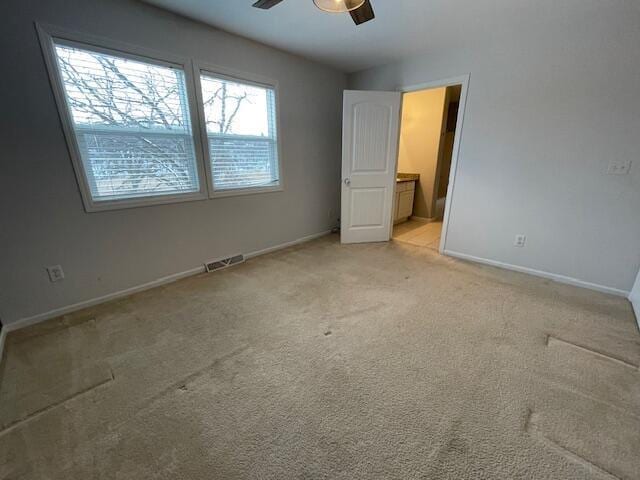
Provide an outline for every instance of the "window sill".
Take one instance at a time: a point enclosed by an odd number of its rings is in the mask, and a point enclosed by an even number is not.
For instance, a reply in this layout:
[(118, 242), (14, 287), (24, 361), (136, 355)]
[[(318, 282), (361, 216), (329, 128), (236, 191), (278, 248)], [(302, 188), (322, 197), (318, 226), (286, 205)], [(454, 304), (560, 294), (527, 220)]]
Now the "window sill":
[(85, 212), (90, 213), (114, 210), (119, 210), (169, 204), (203, 200), (207, 200), (209, 196), (204, 192), (196, 192), (194, 193), (158, 196), (116, 200), (101, 201), (85, 200)]
[(280, 192), (284, 190), (283, 185), (279, 185), (277, 186), (255, 187), (233, 189), (212, 191), (210, 194), (210, 199), (229, 197), (248, 195), (270, 193), (276, 192)]
[(91, 213), (115, 210), (120, 210), (178, 203), (197, 201), (220, 198), (279, 192), (284, 191), (283, 185), (271, 187), (256, 187), (216, 191), (208, 195), (203, 192), (198, 192), (189, 194), (169, 195), (157, 197), (103, 201), (95, 201), (89, 200), (85, 202), (85, 212)]

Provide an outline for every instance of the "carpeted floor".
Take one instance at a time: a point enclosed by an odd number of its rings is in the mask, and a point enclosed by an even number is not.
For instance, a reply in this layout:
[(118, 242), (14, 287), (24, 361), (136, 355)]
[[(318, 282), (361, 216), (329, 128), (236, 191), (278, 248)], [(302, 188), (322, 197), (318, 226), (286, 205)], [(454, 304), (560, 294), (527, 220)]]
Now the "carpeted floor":
[(9, 335), (0, 384), (0, 479), (209, 479), (640, 479), (640, 338), (628, 301), (519, 274), (440, 257), (432, 250), (399, 243), (342, 246), (333, 236), (252, 260), (223, 272), (201, 275), (45, 323)]

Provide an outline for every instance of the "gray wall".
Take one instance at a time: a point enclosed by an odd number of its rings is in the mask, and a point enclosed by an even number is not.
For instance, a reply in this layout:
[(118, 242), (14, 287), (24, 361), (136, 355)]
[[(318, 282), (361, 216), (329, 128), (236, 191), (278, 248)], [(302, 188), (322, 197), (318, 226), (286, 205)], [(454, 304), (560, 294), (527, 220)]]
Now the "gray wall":
[[(580, 8), (576, 1), (575, 15), (555, 20), (551, 14), (546, 25), (529, 21), (526, 16), (510, 15), (499, 30), (485, 31), (473, 39), (458, 31), (455, 47), (438, 47), (397, 63), (353, 74), (349, 77), (350, 88), (388, 90), (470, 73), (471, 77), (447, 246), (447, 250), (547, 272), (626, 291), (630, 291), (640, 264), (640, 36), (640, 10), (633, 2), (611, 1), (592, 2), (591, 8)], [(634, 163), (630, 176), (610, 176), (605, 174), (610, 159), (631, 159)], [(513, 248), (514, 236), (519, 233), (528, 235), (526, 248)]]
[[(239, 252), (251, 252), (326, 230), (335, 224), (338, 213), (341, 151), (341, 101), (345, 78), (342, 73), (174, 15), (136, 1), (82, 0), (3, 0), (5, 15), (0, 35), (3, 64), (0, 104), (2, 108), (0, 135), (2, 150), (0, 178), (0, 257), (3, 273), (0, 279), (0, 317), (7, 323), (125, 289), (201, 265), (205, 260)], [(284, 192), (85, 214), (34, 27), (34, 20), (163, 51), (198, 58), (211, 63), (276, 79), (280, 85), (282, 158), (285, 182)], [(58, 284), (49, 283), (44, 266), (61, 263), (67, 278)]]

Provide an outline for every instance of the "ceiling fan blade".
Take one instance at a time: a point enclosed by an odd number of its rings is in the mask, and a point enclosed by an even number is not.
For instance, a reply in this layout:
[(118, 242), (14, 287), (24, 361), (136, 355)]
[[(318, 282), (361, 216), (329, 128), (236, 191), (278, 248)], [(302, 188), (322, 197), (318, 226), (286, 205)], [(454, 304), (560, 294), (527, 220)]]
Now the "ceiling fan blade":
[(258, 0), (253, 4), (253, 8), (254, 7), (262, 9), (269, 9), (275, 6), (283, 1), (284, 0)]
[(350, 12), (352, 18), (355, 24), (359, 25), (375, 18), (375, 15), (371, 5), (370, 0), (365, 0), (365, 3), (359, 8)]

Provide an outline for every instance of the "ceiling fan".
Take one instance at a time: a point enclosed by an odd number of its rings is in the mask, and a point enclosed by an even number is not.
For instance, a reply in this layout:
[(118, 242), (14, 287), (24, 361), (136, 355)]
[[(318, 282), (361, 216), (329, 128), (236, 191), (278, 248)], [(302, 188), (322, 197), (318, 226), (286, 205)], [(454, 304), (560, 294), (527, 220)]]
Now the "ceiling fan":
[[(359, 25), (375, 18), (373, 10), (369, 0), (313, 0), (315, 5), (321, 10), (332, 13), (336, 13), (349, 12), (356, 25)], [(270, 9), (284, 0), (258, 0), (253, 5), (253, 7), (264, 9)]]

